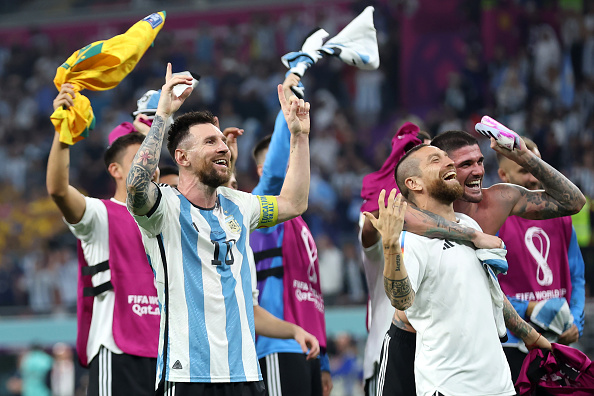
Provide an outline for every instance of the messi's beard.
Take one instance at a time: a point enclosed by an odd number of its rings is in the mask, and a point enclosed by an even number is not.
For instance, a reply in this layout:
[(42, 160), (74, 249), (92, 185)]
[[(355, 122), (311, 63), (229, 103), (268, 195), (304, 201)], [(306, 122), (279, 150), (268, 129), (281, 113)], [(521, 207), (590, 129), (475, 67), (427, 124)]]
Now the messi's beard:
[(212, 188), (216, 188), (222, 185), (225, 185), (230, 181), (231, 173), (229, 169), (227, 171), (223, 176), (215, 169), (211, 167), (210, 169), (204, 169), (200, 170), (198, 174), (200, 182)]
[(464, 191), (464, 187), (459, 183), (448, 183), (442, 179), (438, 179), (429, 185), (429, 194), (434, 198), (444, 203), (449, 204), (462, 197)]

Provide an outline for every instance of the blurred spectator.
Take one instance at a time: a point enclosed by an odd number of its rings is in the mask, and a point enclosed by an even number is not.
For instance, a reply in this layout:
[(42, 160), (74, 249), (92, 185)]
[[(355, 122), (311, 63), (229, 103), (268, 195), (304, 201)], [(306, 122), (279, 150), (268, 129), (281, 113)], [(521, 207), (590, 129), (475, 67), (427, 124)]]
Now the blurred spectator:
[(318, 250), (318, 254), (320, 278), (320, 284), (325, 303), (331, 305), (335, 302), (342, 292), (344, 287), (344, 276), (343, 257), (342, 252), (338, 249), (329, 236), (324, 235), (315, 238)]
[(350, 334), (344, 333), (337, 335), (334, 343), (335, 349), (333, 356), (330, 358), (330, 362), (334, 387), (333, 394), (345, 396), (358, 396), (363, 395), (362, 380), (363, 372), (361, 363), (358, 357), (358, 351), (356, 342)]
[(67, 345), (62, 343), (58, 343), (53, 346), (52, 351), (54, 360), (51, 372), (51, 384), (52, 396), (74, 396), (75, 388), (75, 369), (72, 349)]
[(50, 383), (50, 371), (52, 367), (53, 360), (51, 356), (44, 352), (39, 345), (32, 345), (29, 350), (24, 352), (20, 358), (19, 369), (19, 377), (14, 377), (9, 380), (7, 386), (10, 392), (24, 396), (51, 396)]
[(343, 247), (345, 273), (348, 302), (362, 304), (366, 302), (367, 298), (367, 294), (364, 285), (364, 274), (361, 270), (360, 257), (355, 244), (351, 242), (344, 242)]

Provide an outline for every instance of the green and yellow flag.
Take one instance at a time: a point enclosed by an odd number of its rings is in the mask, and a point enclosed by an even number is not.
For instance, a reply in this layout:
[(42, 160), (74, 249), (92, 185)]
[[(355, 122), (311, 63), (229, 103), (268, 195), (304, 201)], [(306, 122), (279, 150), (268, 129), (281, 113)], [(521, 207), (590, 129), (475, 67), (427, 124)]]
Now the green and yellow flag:
[[(125, 33), (106, 40), (94, 42), (80, 49), (71, 55), (57, 70), (54, 81), (56, 87), (59, 92), (63, 83), (71, 83), (74, 87), (76, 93), (85, 89), (100, 91), (111, 89), (118, 85), (134, 68), (154, 40), (156, 36), (163, 26), (165, 19), (165, 10), (150, 15), (135, 24)], [(51, 115), (51, 120), (56, 130), (60, 135), (60, 142), (72, 145), (88, 136), (88, 132), (94, 128), (95, 119), (89, 99), (83, 95), (77, 94), (74, 100), (74, 106), (67, 109), (59, 108)]]

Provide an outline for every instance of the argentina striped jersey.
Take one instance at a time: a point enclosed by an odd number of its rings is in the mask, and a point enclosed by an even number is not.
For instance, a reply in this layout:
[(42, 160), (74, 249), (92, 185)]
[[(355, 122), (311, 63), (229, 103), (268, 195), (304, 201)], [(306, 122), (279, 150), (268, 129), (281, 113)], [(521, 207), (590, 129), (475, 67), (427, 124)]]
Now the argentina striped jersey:
[(199, 208), (188, 201), (178, 190), (165, 185), (159, 185), (159, 198), (150, 212), (144, 216), (134, 216), (140, 227), (147, 254), (155, 275), (161, 313), (157, 382), (164, 373), (169, 382), (233, 382), (258, 381), (262, 379), (255, 349), (255, 334), (253, 306), (257, 304), (256, 273), (249, 241), (250, 232), (259, 226), (271, 225), (276, 222), (277, 206), (275, 197), (254, 195), (221, 187), (217, 189), (217, 204), (212, 208)]

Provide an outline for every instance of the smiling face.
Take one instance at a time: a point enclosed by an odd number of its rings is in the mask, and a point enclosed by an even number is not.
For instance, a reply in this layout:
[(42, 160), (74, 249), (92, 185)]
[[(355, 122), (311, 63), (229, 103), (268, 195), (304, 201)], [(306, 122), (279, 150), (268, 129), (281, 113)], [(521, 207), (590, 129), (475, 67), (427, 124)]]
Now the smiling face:
[(432, 198), (445, 203), (450, 203), (461, 197), (463, 189), (457, 179), (457, 175), (454, 163), (443, 150), (428, 145), (424, 150), (426, 157), (420, 162), (420, 166), (422, 173), (422, 178), (426, 184), (427, 192)]
[(432, 146), (425, 146), (420, 148), (409, 156), (411, 157), (400, 165), (398, 172), (402, 172), (401, 177), (405, 177), (405, 184), (407, 188), (413, 195), (413, 200), (416, 200), (418, 196), (425, 194), (434, 199), (443, 203), (451, 203), (460, 197), (463, 191), (462, 187), (456, 178), (456, 171), (453, 162), (444, 151)]
[(461, 199), (465, 201), (476, 203), (480, 202), (483, 198), (482, 193), (482, 182), (484, 175), (484, 157), (478, 145), (469, 145), (452, 151), (448, 154), (454, 162), (457, 174), (457, 178), (464, 190)]
[(186, 162), (182, 165), (197, 176), (200, 182), (210, 187), (216, 188), (227, 183), (231, 177), (230, 160), (230, 152), (226, 144), (226, 138), (220, 130), (215, 126), (211, 124), (199, 124), (191, 126), (189, 130), (189, 135), (180, 145), (179, 152), (185, 155)]

